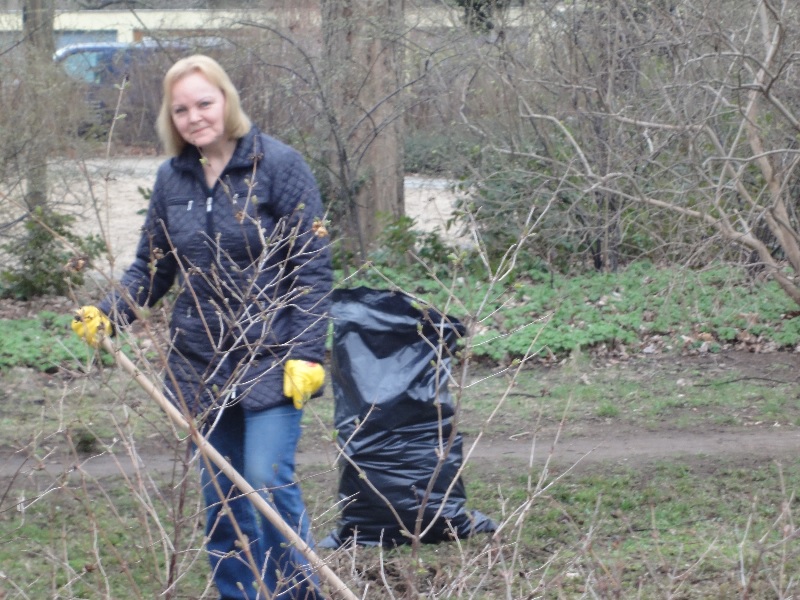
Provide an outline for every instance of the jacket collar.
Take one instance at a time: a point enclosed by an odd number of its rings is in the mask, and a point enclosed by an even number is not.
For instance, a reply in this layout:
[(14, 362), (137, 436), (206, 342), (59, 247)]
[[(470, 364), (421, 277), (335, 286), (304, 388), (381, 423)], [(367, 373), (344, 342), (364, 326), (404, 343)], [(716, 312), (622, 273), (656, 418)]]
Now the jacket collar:
[[(263, 148), (257, 127), (253, 125), (248, 132), (237, 141), (236, 147), (226, 169), (252, 168), (254, 162), (263, 158)], [(174, 157), (172, 163), (174, 168), (179, 170), (202, 173), (200, 160), (201, 156), (196, 146), (187, 144), (179, 155)]]

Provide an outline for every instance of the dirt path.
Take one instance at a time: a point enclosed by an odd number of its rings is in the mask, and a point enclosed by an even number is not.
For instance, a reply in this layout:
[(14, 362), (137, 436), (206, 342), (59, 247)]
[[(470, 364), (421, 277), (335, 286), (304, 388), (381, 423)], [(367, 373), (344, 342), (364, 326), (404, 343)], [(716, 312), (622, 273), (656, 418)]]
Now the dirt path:
[[(538, 436), (524, 435), (511, 439), (485, 436), (479, 439), (464, 436), (462, 458), (482, 473), (498, 469), (520, 468), (530, 465), (539, 470), (547, 461), (549, 468), (562, 472), (568, 469), (580, 470), (602, 462), (638, 469), (661, 460), (684, 458), (689, 463), (712, 462), (740, 462), (793, 459), (800, 451), (800, 427), (757, 426), (753, 427), (696, 431), (670, 430), (649, 431), (599, 425), (592, 428), (592, 435), (571, 435), (567, 429), (557, 440), (553, 431)], [(137, 454), (137, 461), (125, 453), (84, 455), (77, 458), (66, 456), (50, 456), (44, 461), (36, 462), (7, 450), (0, 449), (0, 479), (40, 474), (55, 477), (70, 473), (76, 476), (82, 472), (94, 478), (117, 476), (123, 473), (129, 475), (142, 468), (151, 474), (168, 472), (179, 465), (168, 452), (149, 449)], [(303, 440), (297, 456), (299, 466), (322, 470), (336, 468), (334, 447), (315, 447)]]
[(661, 430), (657, 431), (633, 430), (600, 425), (592, 436), (571, 436), (567, 433), (553, 446), (553, 436), (544, 436), (537, 440), (490, 440), (476, 447), (476, 460), (501, 461), (527, 461), (532, 454), (534, 464), (542, 464), (547, 457), (560, 467), (602, 462), (613, 462), (623, 466), (638, 468), (658, 460), (684, 457), (689, 461), (708, 459), (712, 460), (773, 459), (795, 458), (800, 450), (800, 428), (761, 426), (757, 427), (698, 431)]

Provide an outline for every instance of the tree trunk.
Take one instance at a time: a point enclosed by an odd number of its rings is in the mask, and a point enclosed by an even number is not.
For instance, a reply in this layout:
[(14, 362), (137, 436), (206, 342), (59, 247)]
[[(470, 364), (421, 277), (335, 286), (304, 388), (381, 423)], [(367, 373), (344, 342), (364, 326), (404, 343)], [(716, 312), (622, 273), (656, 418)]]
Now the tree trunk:
[(404, 2), (396, 0), (322, 0), (322, 17), (324, 45), (328, 62), (327, 77), (328, 118), (331, 125), (331, 188), (334, 197), (336, 225), (343, 235), (345, 248), (365, 261), (369, 250), (387, 221), (395, 220), (404, 214), (403, 180), (403, 141), (401, 100), (402, 48), (398, 41), (404, 14)]
[[(54, 8), (53, 3), (46, 0), (26, 0), (23, 6), (23, 31), (25, 48), (26, 72), (31, 79), (26, 83), (27, 115), (24, 131), (25, 136), (28, 141), (24, 166), (26, 173), (26, 187), (25, 200), (29, 210), (45, 206), (48, 197), (47, 160), (48, 147), (44, 133), (40, 130), (43, 119), (41, 113), (44, 109), (37, 104), (37, 99), (44, 97), (37, 91), (45, 89), (45, 73), (55, 49), (53, 30)], [(43, 73), (42, 65), (46, 65)]]

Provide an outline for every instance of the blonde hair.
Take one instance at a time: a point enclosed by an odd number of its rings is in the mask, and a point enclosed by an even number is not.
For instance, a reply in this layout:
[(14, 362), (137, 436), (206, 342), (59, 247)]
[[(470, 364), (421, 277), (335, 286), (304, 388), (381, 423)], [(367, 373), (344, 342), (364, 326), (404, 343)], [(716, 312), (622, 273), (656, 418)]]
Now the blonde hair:
[(217, 86), (222, 92), (225, 98), (224, 123), (225, 130), (231, 139), (237, 139), (245, 135), (251, 128), (251, 121), (242, 109), (238, 92), (224, 69), (213, 59), (207, 56), (197, 54), (178, 60), (167, 72), (164, 77), (162, 102), (156, 124), (157, 132), (167, 154), (172, 155), (179, 155), (187, 144), (178, 132), (172, 120), (171, 108), (173, 99), (172, 92), (175, 83), (185, 76), (196, 72), (200, 73), (213, 85)]

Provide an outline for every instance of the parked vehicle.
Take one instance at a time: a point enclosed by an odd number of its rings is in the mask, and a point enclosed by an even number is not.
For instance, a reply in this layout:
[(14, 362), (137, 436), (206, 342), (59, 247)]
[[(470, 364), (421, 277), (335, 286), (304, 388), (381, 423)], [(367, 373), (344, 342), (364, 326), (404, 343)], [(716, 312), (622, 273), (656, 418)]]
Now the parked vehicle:
[(216, 38), (188, 38), (188, 41), (170, 41), (148, 40), (133, 43), (117, 42), (94, 42), (70, 44), (57, 50), (52, 59), (80, 89), (80, 94), (88, 105), (78, 129), (80, 136), (107, 138), (113, 122), (115, 139), (124, 143), (156, 143), (154, 125), (161, 99), (161, 83), (164, 73), (175, 60), (196, 51), (217, 51), (225, 46), (224, 40)]

